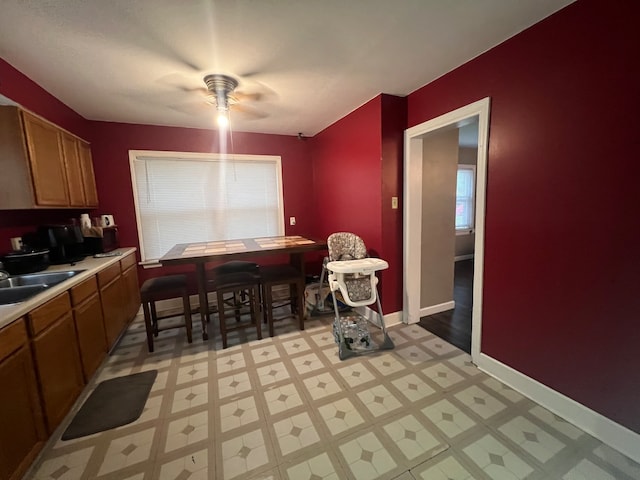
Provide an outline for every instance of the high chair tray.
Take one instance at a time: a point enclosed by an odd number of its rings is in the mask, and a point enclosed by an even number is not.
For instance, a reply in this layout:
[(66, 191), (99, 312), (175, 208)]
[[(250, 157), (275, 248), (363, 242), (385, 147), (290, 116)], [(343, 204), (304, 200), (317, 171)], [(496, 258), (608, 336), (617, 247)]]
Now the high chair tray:
[(364, 259), (337, 261), (332, 261), (327, 264), (327, 269), (337, 273), (357, 273), (368, 274), (375, 271), (387, 269), (389, 266), (386, 261), (378, 258), (362, 258)]

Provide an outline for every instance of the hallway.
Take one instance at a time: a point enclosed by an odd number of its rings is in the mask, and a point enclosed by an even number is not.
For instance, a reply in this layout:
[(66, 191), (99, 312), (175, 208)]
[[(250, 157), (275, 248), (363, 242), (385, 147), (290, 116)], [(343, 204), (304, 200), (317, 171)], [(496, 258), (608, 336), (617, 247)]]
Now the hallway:
[(473, 258), (456, 262), (454, 277), (454, 293), (455, 309), (421, 318), (418, 324), (427, 330), (468, 353), (471, 353), (471, 332), (472, 326), (471, 321), (473, 301)]

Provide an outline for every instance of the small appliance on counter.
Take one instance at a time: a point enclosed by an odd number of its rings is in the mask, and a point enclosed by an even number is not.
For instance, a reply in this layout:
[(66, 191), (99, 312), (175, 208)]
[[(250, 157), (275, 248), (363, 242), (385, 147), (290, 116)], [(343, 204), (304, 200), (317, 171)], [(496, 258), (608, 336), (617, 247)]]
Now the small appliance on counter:
[(84, 252), (89, 255), (101, 254), (113, 251), (119, 247), (118, 227), (114, 225), (115, 226), (103, 227), (98, 227), (94, 226), (88, 229), (86, 228), (81, 229), (84, 237)]
[(36, 249), (24, 246), (21, 250), (13, 251), (4, 255), (1, 259), (4, 268), (10, 275), (19, 275), (33, 273), (45, 270), (49, 267), (50, 263), (49, 253), (49, 249)]
[(84, 251), (84, 240), (80, 226), (60, 224), (61, 225), (46, 225), (38, 227), (38, 236), (43, 246), (49, 249), (49, 256), (52, 264), (71, 264), (84, 259), (86, 255)]

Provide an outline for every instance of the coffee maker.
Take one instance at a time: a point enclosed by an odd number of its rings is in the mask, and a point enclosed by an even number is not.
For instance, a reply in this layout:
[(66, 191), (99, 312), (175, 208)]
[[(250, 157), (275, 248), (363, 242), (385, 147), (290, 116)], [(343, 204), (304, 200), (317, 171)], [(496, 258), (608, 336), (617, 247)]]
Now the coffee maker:
[(46, 225), (38, 227), (38, 235), (43, 246), (49, 249), (50, 262), (53, 264), (72, 264), (84, 259), (85, 255), (83, 247), (84, 238), (80, 227), (75, 225), (69, 225), (62, 224), (58, 225)]

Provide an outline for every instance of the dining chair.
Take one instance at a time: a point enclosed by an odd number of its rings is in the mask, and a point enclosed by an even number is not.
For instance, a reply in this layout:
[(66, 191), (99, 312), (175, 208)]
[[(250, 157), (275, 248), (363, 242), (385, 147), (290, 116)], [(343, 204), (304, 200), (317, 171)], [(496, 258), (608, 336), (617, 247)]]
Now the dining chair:
[[(260, 267), (260, 273), (262, 288), (263, 304), (265, 312), (265, 319), (268, 326), (270, 336), (274, 337), (274, 311), (286, 306), (290, 307), (291, 314), (277, 319), (282, 319), (291, 316), (297, 316), (300, 330), (304, 330), (304, 299), (305, 281), (301, 272), (293, 266), (288, 264), (280, 264), (276, 265), (264, 265)], [(281, 285), (288, 287), (288, 296), (284, 298), (274, 298), (274, 288)]]
[[(235, 261), (230, 261), (217, 266), (210, 271), (207, 289), (216, 293), (216, 307), (212, 310), (217, 311), (218, 315), (223, 348), (227, 348), (228, 344), (227, 332), (234, 330), (255, 327), (258, 339), (262, 339), (261, 322), (261, 315), (260, 273), (259, 266), (253, 262)], [(227, 322), (230, 317), (235, 319), (235, 323)], [(247, 315), (249, 319), (242, 319)]]
[[(140, 292), (141, 301), (143, 309), (148, 348), (149, 352), (154, 352), (154, 337), (157, 337), (160, 331), (176, 328), (180, 328), (185, 327), (187, 336), (188, 343), (192, 343), (192, 323), (188, 284), (186, 275), (175, 274), (157, 277), (146, 280), (141, 287)], [(182, 298), (183, 308), (181, 312), (173, 312), (162, 315), (158, 315), (156, 307), (156, 302), (174, 298)], [(159, 321), (164, 319), (184, 316), (184, 323), (179, 323), (173, 324), (163, 327), (159, 327)]]

